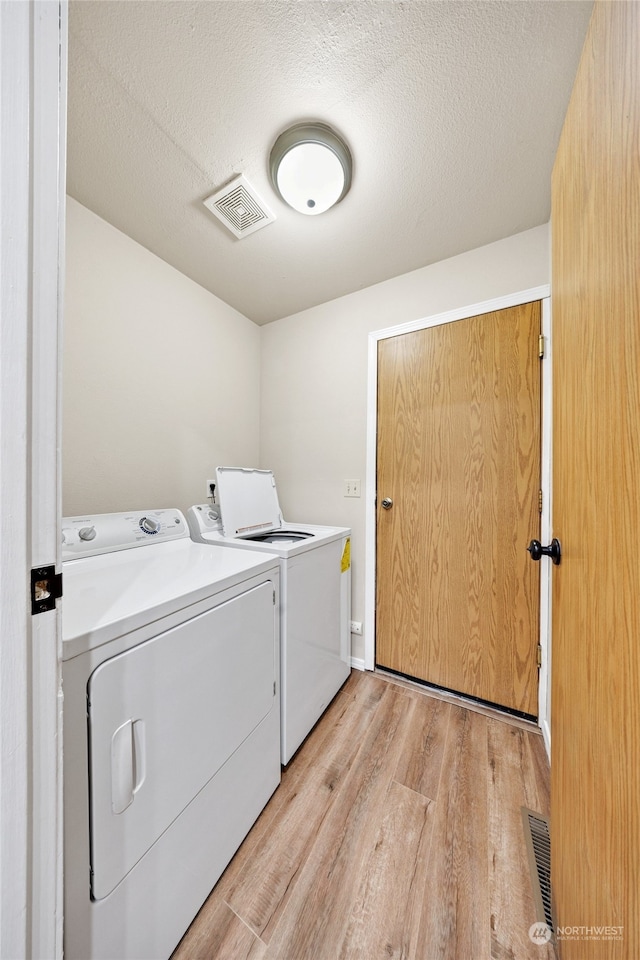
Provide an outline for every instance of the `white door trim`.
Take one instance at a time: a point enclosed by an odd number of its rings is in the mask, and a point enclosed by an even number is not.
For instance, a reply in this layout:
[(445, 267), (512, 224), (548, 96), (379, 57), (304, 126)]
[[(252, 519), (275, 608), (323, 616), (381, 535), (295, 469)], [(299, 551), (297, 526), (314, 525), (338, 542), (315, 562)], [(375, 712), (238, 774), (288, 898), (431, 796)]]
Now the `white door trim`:
[(27, 3), (0, 3), (0, 91), (2, 100), (0, 189), (1, 193), (2, 321), (0, 336), (0, 525), (0, 664), (1, 668), (0, 723), (3, 732), (0, 765), (0, 957), (55, 958), (62, 957), (62, 745), (60, 663), (61, 635), (59, 610), (32, 617), (29, 602), (31, 567), (59, 563), (60, 502), (59, 333), (61, 319), (64, 218), (67, 15), (66, 0), (31, 0)]
[[(502, 297), (474, 304), (370, 333), (368, 341), (367, 435), (366, 458), (365, 578), (365, 625), (364, 629), (365, 669), (373, 670), (375, 666), (375, 582), (376, 560), (376, 469), (377, 447), (377, 354), (379, 341), (385, 339), (537, 300), (543, 301), (543, 331), (548, 342), (550, 340), (549, 307), (550, 285), (546, 284)], [(550, 371), (543, 368), (542, 465), (543, 515), (542, 536), (546, 534), (545, 521), (549, 525), (549, 514), (545, 517), (544, 508), (550, 509)], [(546, 654), (549, 626), (549, 607), (545, 606), (543, 621), (541, 604), (541, 643), (543, 647), (544, 687), (548, 689), (546, 666), (548, 660)], [(549, 596), (549, 563), (541, 564), (541, 598)], [(539, 710), (542, 719), (542, 704), (547, 705), (547, 699), (539, 698)], [(543, 674), (541, 670), (540, 681), (542, 687)]]
[(28, 856), (29, 828), (27, 817), (29, 802), (28, 698), (28, 642), (30, 635), (26, 580), (29, 558), (25, 525), (28, 497), (27, 374), (29, 323), (29, 233), (25, 224), (29, 205), (29, 76), (23, 58), (30, 39), (29, 7), (25, 4), (3, 2), (0, 6), (0, 141), (1, 145), (0, 192), (1, 231), (0, 378), (0, 725), (2, 732), (0, 740), (0, 957), (26, 957), (29, 868)]
[[(541, 542), (548, 545), (551, 541), (552, 533), (552, 377), (553, 349), (551, 300), (549, 296), (542, 301), (542, 332), (545, 339), (545, 357), (542, 369), (542, 452), (541, 485), (543, 493), (541, 524)], [(551, 755), (551, 653), (552, 642), (551, 627), (551, 610), (552, 566), (549, 560), (541, 561), (540, 610), (540, 622), (541, 666), (539, 680), (539, 722), (549, 760)]]

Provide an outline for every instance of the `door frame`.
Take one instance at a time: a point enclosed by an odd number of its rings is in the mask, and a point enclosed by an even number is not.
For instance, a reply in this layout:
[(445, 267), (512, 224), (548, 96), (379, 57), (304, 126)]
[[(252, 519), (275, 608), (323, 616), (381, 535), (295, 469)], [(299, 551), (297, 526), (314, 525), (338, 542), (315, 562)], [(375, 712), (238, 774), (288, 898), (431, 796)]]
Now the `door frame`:
[(62, 863), (62, 747), (61, 624), (59, 608), (33, 616), (30, 604), (30, 569), (53, 564), (60, 570), (60, 353), (64, 256), (67, 12), (66, 0), (26, 0), (21, 3), (0, 3), (0, 69), (2, 161), (0, 172), (2, 219), (0, 241), (2, 260), (0, 350), (0, 415), (2, 434), (0, 461), (0, 587), (1, 665), (0, 720), (3, 732), (0, 755), (0, 957), (57, 958), (62, 956), (63, 886)]
[[(375, 669), (376, 548), (377, 397), (377, 365), (378, 343), (382, 340), (538, 300), (541, 300), (542, 332), (545, 338), (545, 359), (542, 366), (541, 457), (541, 486), (543, 493), (541, 523), (541, 536), (544, 542), (548, 541), (551, 528), (551, 327), (550, 284), (545, 284), (501, 297), (461, 307), (424, 318), (371, 332), (368, 337), (368, 353), (365, 524), (365, 590), (364, 669), (371, 670)], [(548, 753), (550, 753), (550, 564), (540, 564), (540, 642), (542, 650), (542, 664), (539, 676), (539, 720)]]

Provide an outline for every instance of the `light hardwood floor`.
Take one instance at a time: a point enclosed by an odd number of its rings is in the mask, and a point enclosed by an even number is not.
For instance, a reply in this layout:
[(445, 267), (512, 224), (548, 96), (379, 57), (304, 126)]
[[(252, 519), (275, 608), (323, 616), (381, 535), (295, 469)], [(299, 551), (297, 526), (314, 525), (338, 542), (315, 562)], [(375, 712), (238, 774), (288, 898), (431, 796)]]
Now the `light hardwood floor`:
[(536, 732), (430, 696), (374, 674), (354, 672), (283, 774), (282, 782), (176, 950), (172, 960), (414, 960), (553, 960), (552, 948), (533, 945), (527, 933), (535, 918), (520, 809), (524, 805), (547, 816), (549, 804), (549, 770), (542, 739)]

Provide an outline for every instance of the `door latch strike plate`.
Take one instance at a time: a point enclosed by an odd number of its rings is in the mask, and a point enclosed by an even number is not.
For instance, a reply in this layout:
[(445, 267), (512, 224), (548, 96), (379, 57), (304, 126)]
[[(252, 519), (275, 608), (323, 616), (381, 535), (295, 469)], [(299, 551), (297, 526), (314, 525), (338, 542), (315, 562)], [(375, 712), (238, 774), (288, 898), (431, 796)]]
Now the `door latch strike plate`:
[(61, 598), (63, 593), (62, 582), (62, 573), (56, 573), (54, 564), (49, 566), (31, 569), (31, 614), (35, 615), (55, 609), (57, 599)]
[(538, 644), (537, 649), (537, 665), (539, 669), (542, 665), (542, 648), (540, 644)]

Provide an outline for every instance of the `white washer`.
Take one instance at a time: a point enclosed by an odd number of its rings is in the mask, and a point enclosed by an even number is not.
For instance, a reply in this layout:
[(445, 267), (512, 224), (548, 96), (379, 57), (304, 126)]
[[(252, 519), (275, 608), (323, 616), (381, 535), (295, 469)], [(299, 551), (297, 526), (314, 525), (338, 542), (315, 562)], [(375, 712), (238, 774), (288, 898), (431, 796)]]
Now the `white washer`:
[(191, 541), (183, 514), (173, 509), (63, 519), (63, 617), (65, 900), (65, 957), (86, 960), (168, 958), (280, 780), (279, 656), (279, 563), (270, 554), (213, 549)]
[(285, 523), (280, 509), (274, 477), (270, 470), (218, 467), (216, 473), (220, 510), (207, 504), (195, 505), (186, 513), (192, 536), (196, 541), (255, 551), (277, 553), (281, 564), (281, 713), (282, 762), (285, 766), (350, 674), (350, 614), (351, 591), (350, 528)]

